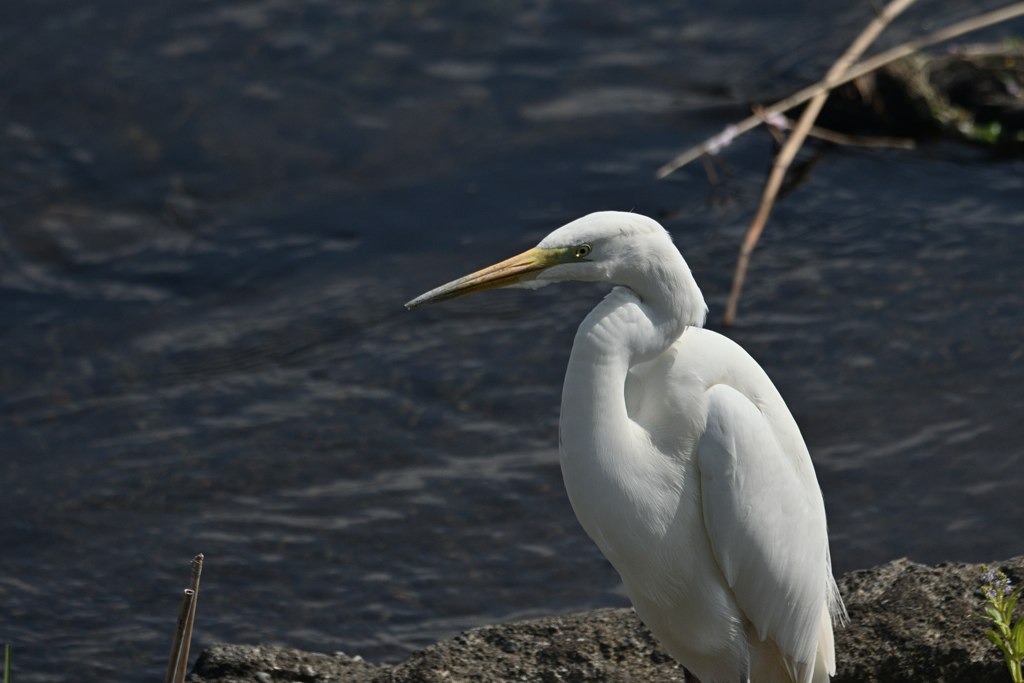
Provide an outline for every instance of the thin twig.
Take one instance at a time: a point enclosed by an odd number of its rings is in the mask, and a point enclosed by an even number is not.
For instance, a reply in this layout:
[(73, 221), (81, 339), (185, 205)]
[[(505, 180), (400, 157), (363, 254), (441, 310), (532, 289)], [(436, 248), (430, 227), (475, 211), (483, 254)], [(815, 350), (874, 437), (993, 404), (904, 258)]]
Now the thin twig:
[(782, 133), (782, 131), (789, 128), (792, 122), (787, 119), (787, 126), (783, 127), (778, 127), (771, 125), (767, 126), (768, 131), (779, 146), (783, 145), (785, 141), (785, 137)]
[(1004, 44), (978, 44), (959, 47), (955, 53), (959, 57), (969, 59), (977, 57), (990, 57), (994, 56), (1014, 58), (1017, 57), (1024, 57), (1024, 46), (1015, 48)]
[[(911, 138), (899, 138), (880, 136), (853, 136), (817, 126), (811, 126), (807, 137), (813, 137), (840, 145), (873, 148), (880, 147), (900, 149), (915, 149), (916, 141)], [(785, 143), (785, 136), (782, 135), (782, 131), (792, 129), (797, 124), (794, 120), (782, 115), (777, 115), (770, 120), (766, 121), (768, 131), (780, 146)], [(763, 108), (754, 105), (754, 113), (763, 113)]]
[(166, 676), (165, 683), (174, 683), (181, 647), (189, 612), (190, 612), (195, 593), (192, 589), (185, 589), (176, 627)]
[(901, 138), (870, 136), (854, 136), (841, 133), (829, 129), (813, 126), (809, 132), (809, 137), (815, 137), (830, 142), (841, 145), (873, 148), (880, 147), (900, 149), (913, 149), (917, 146), (915, 140), (908, 138)]
[(703, 155), (702, 160), (703, 166), (710, 185), (715, 186), (719, 184), (719, 179), (717, 173), (714, 168), (712, 159), (710, 155)]
[[(824, 80), (809, 86), (786, 98), (764, 109), (764, 115), (769, 117), (784, 112), (809, 100), (819, 93), (854, 80), (891, 63), (923, 49), (965, 34), (1024, 15), (1024, 2), (1019, 2), (1008, 6), (949, 26), (923, 38), (908, 42), (854, 65), (838, 80), (827, 88)], [(762, 116), (754, 115), (736, 124), (728, 126), (724, 131), (685, 151), (657, 170), (656, 177), (660, 180), (703, 154), (721, 148), (723, 136), (728, 132), (728, 142), (764, 123)]]
[(196, 605), (196, 600), (204, 556), (200, 553), (192, 560), (191, 567), (190, 587), (184, 590), (183, 598), (177, 622), (166, 676), (165, 683), (179, 683), (184, 680), (187, 664)]
[[(808, 136), (836, 144), (847, 146), (870, 148), (915, 149), (916, 141), (911, 138), (900, 138), (880, 136), (854, 136), (818, 126), (812, 126), (808, 132)], [(787, 118), (787, 126), (781, 130), (769, 125), (769, 131), (773, 136), (778, 144), (782, 145), (785, 141), (785, 137), (781, 135), (780, 131), (792, 128), (796, 122)]]
[(762, 197), (761, 205), (743, 241), (724, 318), (724, 325), (732, 325), (739, 297), (751, 254), (764, 228), (786, 173), (822, 108), (830, 90), (890, 22), (916, 0), (893, 0), (867, 26), (828, 71), (824, 80), (825, 89), (814, 96), (808, 104), (782, 149), (776, 157)]
[(199, 554), (192, 560), (192, 570), (190, 586), (193, 595), (186, 622), (180, 651), (177, 662), (174, 683), (184, 683), (187, 667), (198, 593), (200, 577), (204, 558), (203, 554)]

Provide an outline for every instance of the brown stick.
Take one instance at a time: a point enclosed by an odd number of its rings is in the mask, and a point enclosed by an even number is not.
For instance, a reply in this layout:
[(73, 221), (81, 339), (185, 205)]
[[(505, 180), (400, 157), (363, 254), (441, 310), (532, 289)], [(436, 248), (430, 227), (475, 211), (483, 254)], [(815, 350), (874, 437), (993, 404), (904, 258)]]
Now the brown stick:
[(192, 570), (190, 588), (193, 592), (193, 596), (185, 625), (181, 648), (177, 662), (174, 683), (183, 683), (186, 674), (198, 593), (200, 577), (204, 558), (203, 554), (199, 554), (192, 560)]
[(916, 0), (893, 0), (868, 25), (829, 70), (824, 79), (825, 89), (814, 96), (808, 104), (782, 149), (776, 157), (762, 197), (762, 202), (742, 244), (731, 291), (723, 321), (725, 325), (732, 325), (750, 256), (758, 241), (772, 209), (786, 172), (806, 138), (828, 96), (830, 90), (890, 22)]
[(711, 159), (710, 155), (702, 155), (702, 161), (706, 175), (710, 184), (714, 186), (718, 185), (719, 181), (718, 175), (714, 168), (712, 159)]
[[(879, 136), (855, 136), (816, 126), (812, 126), (807, 136), (820, 139), (840, 145), (872, 148), (883, 147), (901, 149), (915, 149), (916, 141), (911, 138), (898, 138)], [(786, 141), (781, 131), (792, 129), (796, 125), (795, 121), (782, 115), (777, 115), (771, 120), (767, 120), (769, 132), (780, 146)], [(753, 108), (756, 114), (763, 112), (763, 108), (755, 105)]]
[(849, 146), (866, 147), (883, 147), (901, 149), (914, 149), (916, 145), (915, 140), (908, 138), (876, 137), (852, 136), (816, 126), (812, 126), (809, 132), (809, 137), (814, 137), (837, 144)]
[(1024, 2), (1019, 2), (1008, 6), (949, 26), (925, 37), (905, 43), (854, 65), (839, 79), (827, 88), (824, 80), (806, 87), (794, 94), (764, 109), (763, 114), (749, 117), (682, 153), (657, 170), (655, 178), (663, 178), (715, 148), (721, 148), (723, 138), (730, 141), (762, 124), (764, 119), (786, 111), (806, 102), (819, 93), (849, 82), (920, 50), (965, 34), (1024, 15)]
[(190, 589), (185, 589), (173, 640), (168, 666), (165, 683), (174, 683), (179, 657), (179, 655), (189, 613), (193, 603), (195, 592)]

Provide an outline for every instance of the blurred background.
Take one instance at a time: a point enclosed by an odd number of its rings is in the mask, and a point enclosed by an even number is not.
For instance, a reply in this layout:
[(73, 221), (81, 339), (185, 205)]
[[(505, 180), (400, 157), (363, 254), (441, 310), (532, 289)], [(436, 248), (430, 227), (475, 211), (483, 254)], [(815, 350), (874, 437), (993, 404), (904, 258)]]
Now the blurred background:
[[(801, 181), (778, 205), (752, 261), (736, 327), (719, 329), (739, 242), (756, 207), (774, 148), (768, 133), (754, 131), (723, 152), (727, 168), (713, 187), (698, 162), (662, 181), (652, 179), (658, 165), (765, 103), (816, 80), (875, 13), (866, 0), (754, 2), (566, 0), (4, 0), (0, 16), (0, 640), (12, 643), (18, 681), (160, 680), (192, 555), (206, 553), (192, 653), (215, 641), (281, 644), (390, 662), (473, 625), (628, 603), (614, 572), (578, 526), (560, 483), (556, 433), (561, 382), (575, 327), (607, 288), (582, 284), (488, 294), (408, 313), (401, 303), (434, 286), (524, 250), (560, 224), (597, 209), (633, 210), (662, 220), (689, 262), (711, 306), (709, 324), (746, 347), (776, 382), (805, 434), (824, 491), (837, 574), (904, 556), (923, 562), (991, 560), (1024, 553), (1024, 443), (1024, 161), (949, 141), (898, 151), (806, 145)], [(879, 49), (1003, 3), (922, 0), (881, 37)], [(1024, 33), (1020, 19), (969, 39), (996, 40)]]

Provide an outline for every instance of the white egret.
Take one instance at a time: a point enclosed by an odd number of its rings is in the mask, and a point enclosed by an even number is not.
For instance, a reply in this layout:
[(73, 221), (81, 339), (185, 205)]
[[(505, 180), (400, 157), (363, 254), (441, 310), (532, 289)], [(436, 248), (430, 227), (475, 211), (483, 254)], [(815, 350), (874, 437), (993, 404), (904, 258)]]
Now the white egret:
[(656, 221), (632, 213), (602, 212), (588, 215), (553, 231), (532, 250), (433, 290), (405, 304), (412, 308), (498, 287), (535, 288), (566, 280), (609, 282), (617, 287), (585, 318), (575, 337), (564, 383), (559, 430), (560, 460), (565, 486), (579, 521), (620, 575), (636, 612), (674, 658), (703, 683), (826, 683), (835, 670), (833, 623), (846, 617), (831, 571), (824, 505), (809, 454), (795, 420), (765, 372), (738, 344), (702, 327), (708, 309), (687, 265), (666, 231)]

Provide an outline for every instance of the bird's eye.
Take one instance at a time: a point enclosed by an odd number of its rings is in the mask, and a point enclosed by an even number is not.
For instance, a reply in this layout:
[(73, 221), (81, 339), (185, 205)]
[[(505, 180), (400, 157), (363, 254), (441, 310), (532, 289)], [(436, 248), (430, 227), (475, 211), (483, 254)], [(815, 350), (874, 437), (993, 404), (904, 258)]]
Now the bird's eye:
[(579, 245), (573, 252), (575, 258), (581, 258), (585, 257), (590, 254), (592, 250), (591, 246), (587, 244)]

